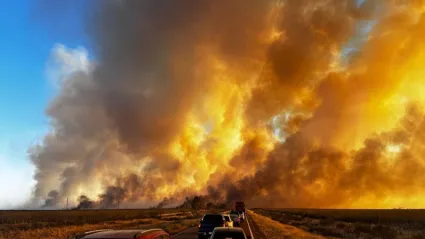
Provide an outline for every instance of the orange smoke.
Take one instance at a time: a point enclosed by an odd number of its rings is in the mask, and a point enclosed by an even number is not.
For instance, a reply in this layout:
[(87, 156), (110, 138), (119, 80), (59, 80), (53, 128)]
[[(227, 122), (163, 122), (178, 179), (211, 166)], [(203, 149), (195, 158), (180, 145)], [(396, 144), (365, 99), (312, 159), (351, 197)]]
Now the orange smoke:
[[(179, 203), (188, 195), (207, 194), (214, 200), (244, 199), (251, 206), (364, 208), (425, 207), (425, 196), (424, 125), (425, 85), (424, 5), (366, 0), (358, 7), (355, 0), (220, 1), (214, 2), (185, 0), (180, 2), (116, 3), (105, 1), (99, 5), (105, 10), (96, 17), (94, 39), (101, 47), (96, 68), (90, 75), (75, 74), (51, 107), (48, 114), (59, 123), (31, 157), (37, 167), (35, 199), (43, 198), (51, 192), (50, 202), (57, 202), (66, 197), (85, 195), (106, 205), (153, 206), (165, 199), (169, 203)], [(74, 118), (67, 119), (68, 111), (73, 112)], [(94, 112), (88, 118), (86, 112)]]

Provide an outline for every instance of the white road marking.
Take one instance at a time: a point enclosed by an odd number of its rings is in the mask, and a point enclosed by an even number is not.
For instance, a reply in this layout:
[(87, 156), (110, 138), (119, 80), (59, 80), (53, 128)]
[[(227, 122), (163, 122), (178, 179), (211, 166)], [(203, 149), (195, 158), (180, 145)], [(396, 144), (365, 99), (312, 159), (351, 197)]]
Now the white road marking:
[(254, 239), (254, 236), (251, 229), (248, 219), (248, 214), (246, 214), (246, 219), (248, 226), (251, 237), (251, 239)]

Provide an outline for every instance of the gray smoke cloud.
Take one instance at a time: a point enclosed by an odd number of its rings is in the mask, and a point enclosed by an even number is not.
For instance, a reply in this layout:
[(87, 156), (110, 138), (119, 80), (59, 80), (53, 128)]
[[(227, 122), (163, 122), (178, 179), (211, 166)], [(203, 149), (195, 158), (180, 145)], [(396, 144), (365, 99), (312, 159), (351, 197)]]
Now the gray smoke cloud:
[[(208, 78), (200, 78), (196, 66), (204, 58), (195, 50), (204, 43), (212, 43), (225, 58), (247, 58), (249, 48), (253, 50), (258, 42), (253, 37), (264, 26), (260, 16), (265, 15), (269, 4), (261, 1), (204, 1), (186, 0), (181, 1), (100, 1), (87, 5), (91, 16), (87, 18), (87, 28), (92, 40), (97, 59), (91, 72), (73, 72), (64, 82), (58, 95), (50, 104), (46, 112), (52, 120), (53, 132), (45, 137), (43, 144), (32, 149), (31, 159), (37, 168), (35, 178), (37, 182), (34, 194), (35, 199), (42, 199), (53, 188), (58, 191), (61, 199), (70, 196), (74, 196), (82, 185), (96, 181), (102, 185), (114, 185), (105, 187), (106, 192), (98, 195), (106, 205), (116, 204), (117, 199), (125, 196), (132, 200), (136, 200), (142, 196), (150, 199), (154, 198), (157, 185), (176, 183), (174, 174), (180, 169), (180, 163), (172, 155), (156, 152), (171, 142), (182, 130), (187, 113), (198, 99), (211, 85)], [(52, 17), (66, 8), (64, 4), (44, 5), (43, 11)], [(98, 189), (95, 184), (91, 189)]]

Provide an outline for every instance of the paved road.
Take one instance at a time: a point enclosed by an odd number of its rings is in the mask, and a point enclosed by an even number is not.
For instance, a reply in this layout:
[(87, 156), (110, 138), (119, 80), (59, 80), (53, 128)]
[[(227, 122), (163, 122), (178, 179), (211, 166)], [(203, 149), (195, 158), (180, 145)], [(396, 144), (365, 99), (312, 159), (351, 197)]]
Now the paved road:
[(197, 227), (192, 227), (194, 228), (191, 228), (175, 235), (171, 237), (174, 239), (198, 239), (197, 235), (198, 229)]
[[(198, 229), (199, 228), (195, 227), (182, 232), (171, 237), (174, 239), (197, 239), (198, 237), (197, 235)], [(249, 219), (243, 223), (241, 223), (240, 227), (242, 228), (247, 236), (249, 236), (251, 235), (250, 230), (250, 225), (247, 225), (250, 223)], [(250, 238), (255, 239), (257, 238), (252, 238), (252, 237)]]

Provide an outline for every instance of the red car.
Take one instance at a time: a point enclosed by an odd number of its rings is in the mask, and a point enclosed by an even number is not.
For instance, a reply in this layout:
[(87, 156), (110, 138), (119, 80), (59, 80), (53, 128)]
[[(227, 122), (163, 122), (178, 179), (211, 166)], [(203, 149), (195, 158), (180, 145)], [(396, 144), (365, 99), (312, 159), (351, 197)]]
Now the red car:
[(110, 238), (117, 239), (169, 239), (170, 235), (161, 229), (150, 229), (148, 230), (99, 230), (87, 232), (78, 235), (72, 238), (75, 239), (112, 239)]

